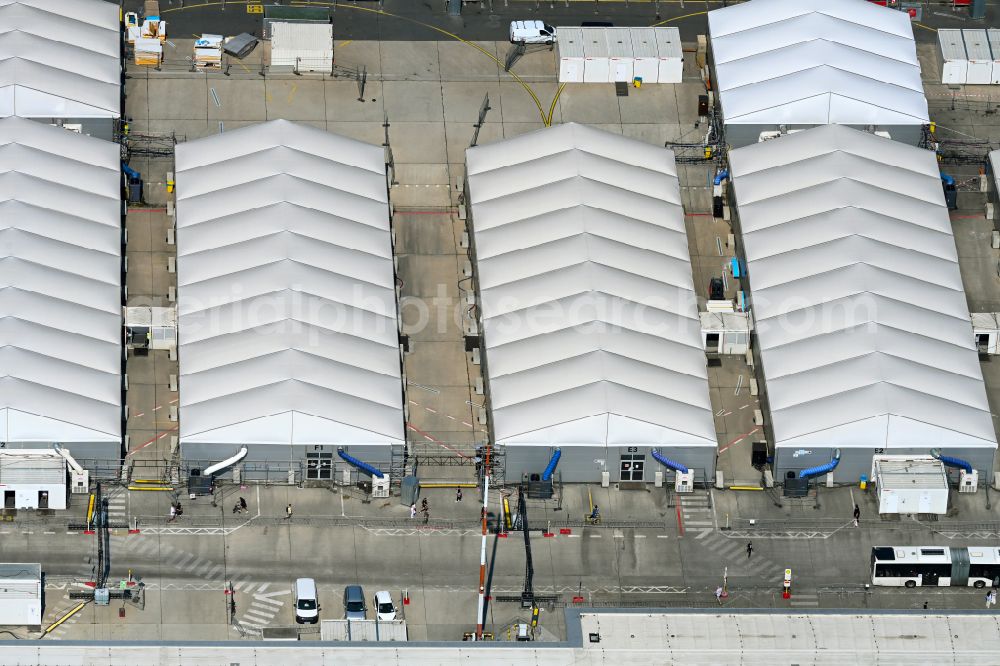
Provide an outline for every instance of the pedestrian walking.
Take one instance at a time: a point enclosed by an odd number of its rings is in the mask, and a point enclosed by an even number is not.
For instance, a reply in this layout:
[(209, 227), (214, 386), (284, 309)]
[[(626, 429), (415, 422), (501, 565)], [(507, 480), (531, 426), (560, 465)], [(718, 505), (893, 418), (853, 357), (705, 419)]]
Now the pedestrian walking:
[(996, 605), (997, 601), (997, 593), (995, 590), (991, 590), (987, 596), (987, 609), (992, 605)]
[(293, 515), (293, 507), (291, 503), (290, 503), (286, 505), (285, 515), (285, 519), (291, 519)]
[(173, 522), (176, 520), (177, 514), (176, 506), (173, 504), (171, 504), (169, 512), (169, 517), (168, 522)]
[(242, 512), (244, 512), (248, 511), (248, 506), (246, 501), (245, 498), (241, 497), (239, 499), (239, 504)]
[(928, 609), (928, 603), (929, 602), (925, 601), (923, 603), (923, 609), (926, 610)]
[(859, 527), (859, 522), (861, 513), (860, 510), (859, 505), (855, 504), (853, 512), (853, 523), (854, 527)]
[(410, 519), (411, 519), (415, 518), (417, 511), (415, 502), (410, 505)]
[(461, 502), (463, 497), (462, 490), (461, 488), (457, 488), (456, 497), (456, 502)]
[(748, 541), (746, 548), (747, 557), (748, 561), (751, 558), (753, 550), (752, 542)]
[(429, 510), (425, 505), (422, 511), (423, 513), (423, 524), (425, 524), (426, 525), (429, 521)]
[(722, 605), (722, 602), (723, 586), (718, 586), (715, 593), (717, 600), (717, 601), (720, 606)]

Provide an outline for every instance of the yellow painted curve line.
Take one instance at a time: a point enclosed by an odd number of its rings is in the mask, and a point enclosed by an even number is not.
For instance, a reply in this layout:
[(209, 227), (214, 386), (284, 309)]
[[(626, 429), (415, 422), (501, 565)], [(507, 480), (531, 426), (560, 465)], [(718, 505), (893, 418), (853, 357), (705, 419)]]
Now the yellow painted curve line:
[[(414, 19), (393, 14), (382, 10), (335, 2), (308, 1), (310, 2), (296, 2), (295, 6), (317, 6), (334, 7), (371, 13), (405, 21), (418, 25), (444, 35), (476, 49), (491, 59), (501, 68), (504, 64), (497, 57), (479, 45), (441, 28)], [(225, 3), (218, 1), (165, 9), (161, 10), (161, 14), (165, 13), (211, 6), (220, 6), (224, 4), (243, 5), (248, 4), (247, 0), (232, 0)], [(538, 97), (531, 87), (514, 72), (507, 72), (526, 90), (535, 103), (543, 123), (548, 125), (543, 107)]]
[(703, 11), (695, 12), (680, 16), (667, 19), (653, 24), (649, 27), (656, 27), (664, 25), (673, 22), (696, 16), (702, 15), (706, 15), (708, 13), (708, 9)]
[(561, 83), (558, 88), (553, 99), (549, 109), (545, 124), (546, 127), (550, 127), (552, 123), (554, 112), (556, 105), (561, 94), (567, 83)]
[(934, 32), (935, 32), (939, 31), (937, 29), (914, 21), (913, 24), (918, 27)]

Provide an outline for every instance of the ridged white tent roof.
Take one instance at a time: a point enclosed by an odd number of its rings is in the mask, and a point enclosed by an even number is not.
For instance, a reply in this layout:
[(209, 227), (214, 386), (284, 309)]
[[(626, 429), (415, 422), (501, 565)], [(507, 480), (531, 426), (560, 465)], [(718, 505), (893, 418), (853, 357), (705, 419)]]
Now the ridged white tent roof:
[(24, 119), (14, 117), (0, 119), (0, 438), (5, 442), (90, 442), (121, 441), (121, 373), (122, 351), (121, 269), (121, 180), (118, 145)]
[(703, 349), (674, 156), (667, 150), (582, 125), (566, 124), (466, 151), (494, 433), (498, 443), (552, 445), (640, 445), (717, 446)]
[(120, 54), (121, 39), (118, 6), (101, 0), (0, 0), (0, 116), (71, 118), (116, 118), (120, 116), (121, 63)]
[(908, 14), (872, 4), (866, 0), (755, 0), (709, 12), (708, 19), (719, 94), (725, 124), (781, 124), (922, 125), (928, 122), (928, 108), (922, 85), (911, 23)]
[(824, 126), (730, 152), (730, 159), (776, 446), (903, 447), (996, 447), (996, 440), (975, 345), (950, 222), (934, 153), (840, 126)]
[(305, 444), (399, 443), (405, 437), (393, 261), (382, 149), (304, 125), (279, 120), (177, 145), (177, 234), (181, 437), (183, 442)]

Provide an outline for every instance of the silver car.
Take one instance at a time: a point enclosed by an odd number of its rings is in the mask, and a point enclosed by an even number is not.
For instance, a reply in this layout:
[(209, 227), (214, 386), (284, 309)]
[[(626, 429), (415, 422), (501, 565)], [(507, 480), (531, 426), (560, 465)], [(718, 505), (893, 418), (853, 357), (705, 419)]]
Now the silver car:
[(349, 620), (361, 620), (366, 619), (367, 608), (363, 590), (360, 585), (350, 585), (345, 587), (344, 598), (345, 617)]

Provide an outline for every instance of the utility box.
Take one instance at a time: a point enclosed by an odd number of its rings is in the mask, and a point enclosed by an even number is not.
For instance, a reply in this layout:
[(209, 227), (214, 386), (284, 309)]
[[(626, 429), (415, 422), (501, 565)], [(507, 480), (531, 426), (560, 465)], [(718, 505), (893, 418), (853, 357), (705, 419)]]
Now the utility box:
[(663, 471), (656, 471), (654, 474), (654, 487), (659, 488), (663, 486)]
[(373, 477), (372, 480), (372, 498), (388, 498), (390, 494), (390, 479), (389, 475), (384, 475), (381, 479)]
[(677, 472), (675, 475), (675, 492), (680, 493), (688, 493), (693, 492), (694, 488), (693, 484), (694, 474), (691, 470), (685, 473)]
[(973, 493), (977, 492), (978, 486), (978, 471), (967, 472), (966, 470), (961, 470), (959, 485), (959, 493)]

